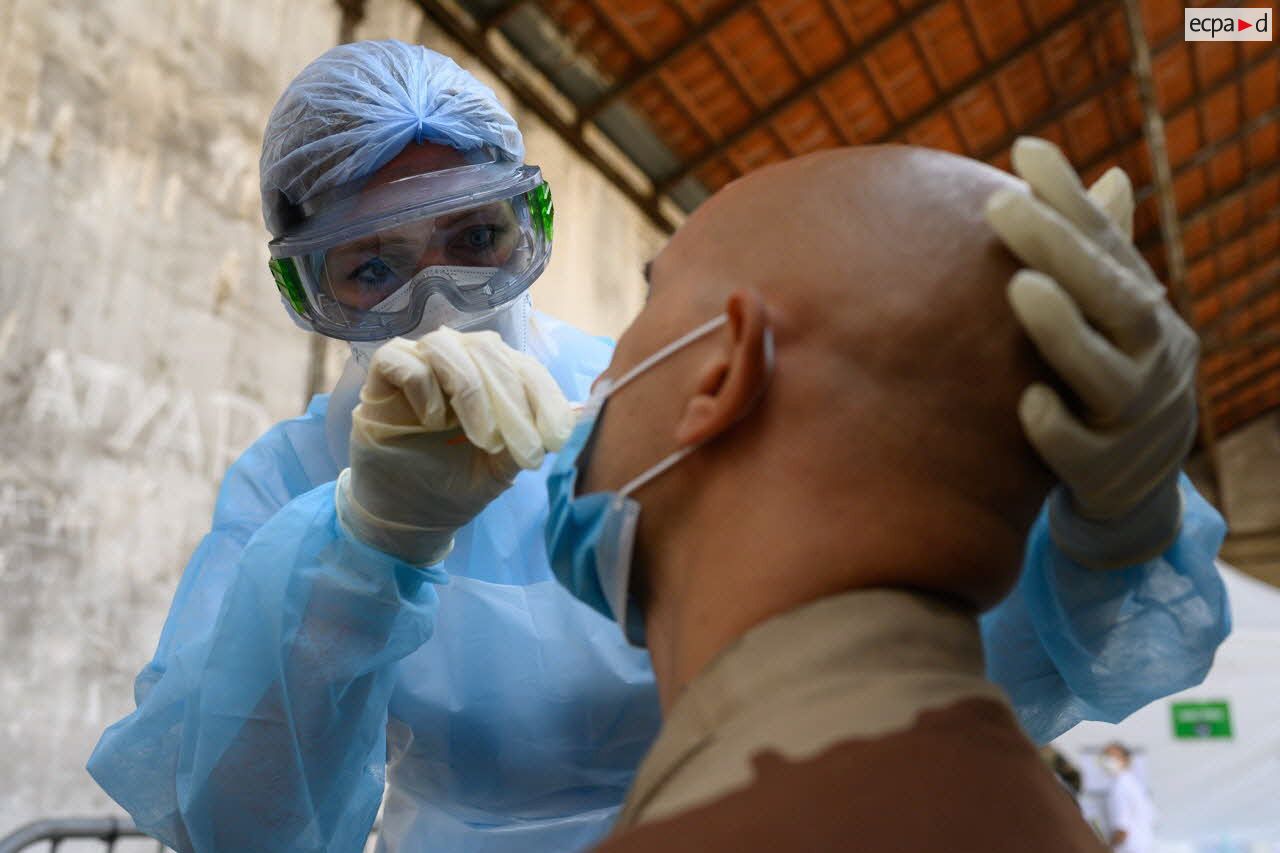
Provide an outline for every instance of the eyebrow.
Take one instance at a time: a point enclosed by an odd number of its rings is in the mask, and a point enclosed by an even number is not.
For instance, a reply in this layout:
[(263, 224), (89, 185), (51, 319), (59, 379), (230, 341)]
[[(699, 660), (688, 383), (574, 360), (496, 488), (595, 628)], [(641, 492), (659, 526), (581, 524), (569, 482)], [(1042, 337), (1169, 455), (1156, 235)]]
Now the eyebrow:
[(376, 234), (371, 234), (333, 247), (325, 252), (326, 260), (333, 254), (340, 256), (344, 253), (367, 253), (376, 255), (381, 249), (407, 245), (409, 239), (399, 236), (392, 238), (382, 239)]
[(477, 220), (487, 218), (495, 219), (502, 218), (509, 219), (510, 206), (504, 206), (500, 201), (475, 208), (465, 210), (452, 214), (442, 214), (435, 221), (437, 225), (450, 226), (472, 219)]

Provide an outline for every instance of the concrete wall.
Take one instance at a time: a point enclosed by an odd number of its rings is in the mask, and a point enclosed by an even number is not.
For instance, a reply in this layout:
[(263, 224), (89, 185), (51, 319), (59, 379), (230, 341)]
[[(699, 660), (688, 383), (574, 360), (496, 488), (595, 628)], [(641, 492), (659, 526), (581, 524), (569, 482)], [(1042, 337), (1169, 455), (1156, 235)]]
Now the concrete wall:
[(1216, 455), (1222, 494), (1220, 505), (1230, 525), (1230, 532), (1223, 549), (1223, 558), (1251, 574), (1280, 587), (1280, 412), (1273, 412), (1246, 425), (1220, 440)]
[(1280, 588), (1280, 411), (1274, 411), (1242, 426), (1217, 440), (1212, 462), (1203, 450), (1190, 459), (1185, 469), (1203, 495), (1221, 511), (1228, 524), (1228, 533), (1221, 552), (1221, 559), (1257, 578)]
[[(0, 16), (0, 837), (21, 822), (43, 816), (117, 813), (81, 769), (102, 728), (131, 709), (131, 679), (151, 654), (180, 571), (207, 526), (218, 482), (228, 462), (271, 422), (299, 412), (308, 358), (308, 338), (284, 316), (268, 274), (255, 177), (261, 129), (278, 93), (301, 67), (336, 41), (340, 16), (329, 0), (111, 0), (4, 0)], [(526, 128), (530, 161), (542, 164), (554, 186), (559, 217), (554, 260), (535, 290), (535, 302), (599, 334), (617, 334), (640, 301), (639, 269), (662, 239), (621, 197), (529, 116), (517, 114)], [(374, 2), (360, 34), (440, 41), (407, 0)], [(330, 347), (330, 380), (344, 348)]]

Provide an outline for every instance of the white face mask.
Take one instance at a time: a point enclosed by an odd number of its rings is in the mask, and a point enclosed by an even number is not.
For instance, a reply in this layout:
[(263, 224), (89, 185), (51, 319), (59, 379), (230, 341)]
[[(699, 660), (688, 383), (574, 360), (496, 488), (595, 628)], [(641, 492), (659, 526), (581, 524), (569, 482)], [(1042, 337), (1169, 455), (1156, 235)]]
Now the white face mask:
[[(522, 352), (527, 352), (530, 320), (532, 312), (530, 296), (526, 292), (507, 304), (486, 312), (470, 313), (459, 311), (442, 297), (432, 296), (428, 302), (422, 320), (414, 330), (404, 337), (415, 339), (445, 325), (459, 331), (495, 330), (509, 346)], [(374, 353), (385, 341), (350, 342), (351, 355), (330, 397), (326, 417), (326, 438), (331, 455), (340, 470), (349, 464), (349, 442), (353, 410), (359, 402), (359, 395)]]
[[(457, 309), (442, 295), (434, 294), (429, 297), (418, 325), (402, 337), (415, 339), (445, 325), (462, 332), (486, 329), (496, 330), (510, 346), (521, 351), (525, 351), (530, 299), (526, 292), (511, 302), (486, 311), (467, 312)], [(419, 275), (450, 279), (451, 285), (463, 290), (485, 284), (499, 270), (489, 267), (451, 267), (435, 266), (422, 271)], [(410, 282), (373, 307), (370, 312), (387, 311), (392, 312), (406, 308), (413, 297), (414, 283)], [(349, 342), (354, 359), (366, 369), (374, 353), (386, 340)]]
[(1100, 763), (1105, 772), (1113, 776), (1119, 775), (1125, 768), (1125, 764), (1120, 758), (1110, 755), (1105, 755), (1100, 759)]

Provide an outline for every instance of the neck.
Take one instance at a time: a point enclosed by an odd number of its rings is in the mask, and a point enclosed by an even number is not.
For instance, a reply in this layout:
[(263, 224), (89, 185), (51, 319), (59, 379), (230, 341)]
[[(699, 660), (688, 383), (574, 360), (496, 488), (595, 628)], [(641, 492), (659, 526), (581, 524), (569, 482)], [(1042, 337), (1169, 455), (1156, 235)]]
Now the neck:
[[(812, 535), (808, 524), (793, 525), (773, 514), (778, 504), (757, 500), (762, 490), (708, 485), (697, 507), (685, 507), (673, 524), (664, 519), (652, 519), (662, 531), (654, 549), (648, 551), (644, 572), (651, 582), (646, 612), (646, 634), (665, 714), (691, 680), (728, 646), (759, 623), (809, 602), (853, 587), (827, 572), (795, 573), (793, 566), (838, 566), (848, 564), (848, 544), (839, 545), (830, 536)], [(787, 535), (789, 529), (804, 530), (806, 535)]]
[[(972, 604), (974, 600), (944, 584), (952, 576), (969, 580), (1008, 562), (1016, 567), (1022, 538), (988, 523), (975, 534), (972, 518), (964, 535), (947, 535), (953, 528), (928, 525), (955, 518), (956, 508), (939, 508), (932, 514), (878, 492), (850, 502), (847, 484), (826, 493), (811, 482), (798, 487), (758, 482), (752, 485), (703, 479), (696, 506), (682, 506), (677, 519), (640, 517), (662, 531), (662, 537), (641, 536), (655, 544), (646, 550), (645, 575), (651, 580), (646, 612), (646, 632), (664, 715), (694, 678), (723, 651), (756, 625), (816, 600), (856, 589), (891, 588), (918, 589)], [(885, 508), (911, 506), (912, 513), (895, 513)], [(898, 518), (910, 523), (913, 529), (904, 529)]]

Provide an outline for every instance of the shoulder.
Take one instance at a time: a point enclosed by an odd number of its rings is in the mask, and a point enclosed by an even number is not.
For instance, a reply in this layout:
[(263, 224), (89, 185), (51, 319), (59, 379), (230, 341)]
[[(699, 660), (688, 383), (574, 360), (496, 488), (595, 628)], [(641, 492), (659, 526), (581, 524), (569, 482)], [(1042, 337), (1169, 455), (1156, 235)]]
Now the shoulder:
[(292, 499), (314, 488), (334, 465), (329, 459), (324, 433), (324, 419), (329, 395), (317, 395), (302, 415), (276, 423), (247, 448), (228, 469), (221, 484), (214, 514), (214, 527), (245, 527), (256, 529)]
[[(921, 714), (912, 728), (886, 736), (843, 740), (814, 757), (795, 761), (772, 751), (755, 755), (751, 784), (708, 804), (626, 831), (599, 848), (604, 853), (623, 853), (722, 850), (847, 849), (852, 838), (865, 851), (954, 849), (1020, 852), (1029, 849), (1050, 853), (1098, 853), (1103, 850), (1076, 806), (1040, 762), (1034, 748), (1018, 730), (1011, 713), (1000, 703), (978, 698)], [(1001, 821), (990, 821), (991, 802), (1001, 802)]]
[(608, 366), (614, 347), (613, 341), (606, 337), (592, 335), (547, 314), (535, 311), (531, 320), (530, 353), (548, 368), (570, 400), (584, 400), (594, 379)]

